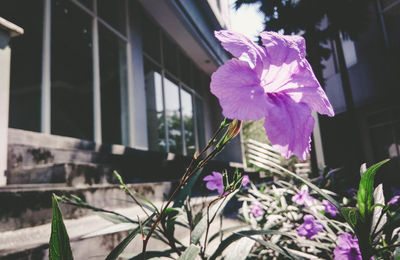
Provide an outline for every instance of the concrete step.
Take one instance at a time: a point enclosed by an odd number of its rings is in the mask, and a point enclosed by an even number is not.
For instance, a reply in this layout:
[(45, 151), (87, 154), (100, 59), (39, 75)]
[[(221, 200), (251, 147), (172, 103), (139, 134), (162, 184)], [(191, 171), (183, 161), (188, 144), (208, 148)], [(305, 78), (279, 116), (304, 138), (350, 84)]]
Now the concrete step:
[(68, 186), (73, 186), (85, 184), (87, 185), (100, 184), (115, 184), (116, 180), (113, 173), (113, 169), (111, 167), (104, 165), (89, 163), (58, 163), (56, 164), (51, 163), (47, 164), (40, 164), (32, 166), (28, 166), (11, 169), (6, 172), (8, 184), (29, 184), (52, 183), (64, 183)]
[[(115, 225), (97, 215), (89, 215), (78, 219), (64, 220), (71, 242), (71, 246), (75, 259), (104, 259), (106, 255), (128, 235), (130, 226), (126, 225), (124, 231), (124, 224), (118, 224), (123, 231), (106, 234), (100, 232), (115, 226)], [(50, 237), (51, 223), (34, 227), (21, 229), (13, 231), (0, 232), (0, 259), (17, 259), (21, 260), (30, 259), (48, 259), (48, 242)], [(117, 212), (133, 218), (139, 218), (143, 220), (146, 217), (139, 207), (136, 206), (117, 210)], [(130, 254), (140, 253), (142, 244), (141, 237), (137, 236), (131, 243), (123, 253)], [(187, 229), (181, 227), (177, 227), (175, 235), (183, 244), (188, 245), (190, 240), (190, 234)], [(196, 198), (192, 200), (194, 211), (199, 211), (216, 197), (208, 197), (206, 198)], [(151, 239), (148, 246), (148, 250), (165, 250), (170, 247), (154, 239)], [(223, 228), (239, 225), (243, 223), (233, 219), (224, 219), (223, 224)], [(214, 234), (220, 228), (219, 221), (214, 221), (210, 229), (210, 235)], [(216, 249), (219, 239), (209, 246), (207, 252), (212, 252)], [(161, 207), (162, 202), (154, 202), (157, 207)]]
[[(9, 185), (0, 187), (0, 232), (35, 226), (50, 223), (52, 216), (52, 210), (51, 199), (52, 193), (59, 195), (67, 195), (72, 194), (78, 196), (89, 204), (97, 207), (111, 209), (132, 207), (131, 199), (120, 189), (119, 185), (109, 184), (84, 185), (72, 187), (61, 184), (26, 184), (24, 185)], [(162, 201), (165, 196), (169, 194), (173, 185), (171, 182), (156, 182), (152, 183), (128, 184), (127, 187), (139, 193), (152, 201)], [(67, 205), (61, 205), (65, 219), (72, 219), (87, 215), (91, 211)]]

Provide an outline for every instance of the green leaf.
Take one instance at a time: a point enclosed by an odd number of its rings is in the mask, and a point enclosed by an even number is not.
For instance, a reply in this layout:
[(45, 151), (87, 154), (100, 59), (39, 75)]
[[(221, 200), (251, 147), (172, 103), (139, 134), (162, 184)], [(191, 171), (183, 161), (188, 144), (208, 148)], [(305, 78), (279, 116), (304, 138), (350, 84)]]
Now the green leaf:
[(73, 257), (70, 245), (69, 237), (63, 221), (62, 215), (61, 211), (57, 202), (56, 196), (54, 193), (52, 196), (53, 216), (51, 230), (51, 235), (49, 245), (49, 260), (69, 260), (73, 259)]
[(217, 232), (209, 238), (208, 242), (210, 243), (212, 241), (217, 238), (221, 235), (223, 235), (229, 232), (229, 233), (237, 230), (243, 228), (248, 227), (244, 225), (238, 225), (240, 226), (235, 226), (224, 229)]
[[(195, 227), (192, 233), (191, 238), (191, 244), (197, 244), (199, 241), (204, 232), (206, 231), (207, 227), (207, 214), (205, 213), (201, 220), (199, 222)], [(231, 198), (237, 193), (233, 192), (210, 207), (209, 213), (209, 217), (211, 220), (213, 216), (219, 214), (223, 209)]]
[(357, 203), (361, 218), (362, 222), (365, 223), (372, 211), (373, 196), (374, 182), (374, 178), (377, 171), (382, 165), (389, 161), (389, 159), (386, 159), (368, 168), (366, 172), (362, 175), (357, 196)]
[(177, 259), (180, 260), (191, 260), (196, 259), (200, 251), (200, 248), (192, 244), (182, 253), (182, 255)]
[(174, 208), (178, 208), (182, 207), (187, 197), (191, 196), (193, 188), (197, 180), (201, 174), (203, 169), (202, 167), (201, 169), (196, 172), (189, 180), (184, 186), (176, 197), (175, 197), (173, 206)]
[(254, 239), (250, 236), (255, 235), (268, 235), (277, 234), (285, 236), (288, 236), (287, 233), (282, 232), (274, 230), (244, 230), (246, 231), (241, 231), (233, 234), (224, 239), (219, 245), (215, 252), (213, 254), (209, 259), (210, 260), (214, 260), (219, 256), (222, 254), (222, 253), (229, 245), (243, 237), (248, 237), (252, 239)]
[[(140, 226), (138, 226), (119, 244), (114, 248), (106, 258), (106, 260), (114, 260), (118, 258), (119, 256), (123, 251), (129, 244), (140, 231), (141, 231)], [(151, 216), (146, 219), (143, 223), (143, 225), (145, 225), (153, 218), (154, 214), (151, 215)]]
[[(153, 258), (158, 259), (162, 257), (170, 257), (171, 254), (176, 252), (175, 251), (174, 249), (168, 249), (170, 250), (156, 251), (146, 251), (145, 255), (146, 257), (146, 259), (151, 259)], [(140, 254), (121, 254), (120, 257), (132, 260), (143, 260), (142, 253), (138, 253)], [(181, 251), (185, 250), (185, 247), (179, 247), (178, 249)]]
[(356, 228), (358, 224), (358, 221), (360, 217), (360, 215), (357, 208), (351, 207), (343, 207), (339, 210), (341, 210), (341, 214), (342, 214), (346, 221), (351, 227), (354, 230), (352, 231), (356, 231)]
[(245, 260), (249, 254), (252, 248), (256, 242), (252, 239), (244, 237), (240, 239), (235, 243), (233, 248), (228, 253), (224, 259), (225, 260)]

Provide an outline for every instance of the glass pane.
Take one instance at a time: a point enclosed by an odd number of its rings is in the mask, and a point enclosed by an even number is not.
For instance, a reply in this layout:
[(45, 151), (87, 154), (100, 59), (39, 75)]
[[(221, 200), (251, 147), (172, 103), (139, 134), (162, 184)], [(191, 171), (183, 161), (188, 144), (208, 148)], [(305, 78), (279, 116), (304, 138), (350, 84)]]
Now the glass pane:
[(125, 10), (122, 5), (123, 5), (124, 1), (119, 1), (121, 0), (116, 1), (106, 0), (97, 0), (98, 14), (99, 17), (101, 18), (115, 29), (125, 35), (123, 31), (125, 19)]
[(142, 21), (143, 44), (143, 51), (154, 59), (158, 62), (161, 63), (161, 54), (160, 49), (161, 51), (160, 31), (156, 24), (149, 18), (148, 17), (144, 15)]
[(396, 48), (394, 49), (400, 48), (400, 35), (399, 31), (400, 25), (400, 2), (399, 2), (391, 8), (384, 12), (384, 18), (388, 36), (390, 44), (390, 46)]
[(102, 139), (103, 143), (112, 144), (122, 144), (121, 123), (121, 88), (126, 87), (126, 65), (125, 46), (124, 42), (106, 28), (101, 25), (99, 27), (99, 45), (100, 67), (101, 99)]
[(91, 29), (92, 19), (80, 9), (67, 0), (58, 0), (53, 2), (52, 9), (52, 34), (51, 45), (52, 43), (51, 66), (52, 120), (52, 133), (67, 136), (91, 140), (93, 139), (92, 76), (92, 60)]
[(175, 76), (178, 76), (178, 49), (176, 45), (172, 42), (170, 38), (165, 35), (163, 35), (163, 48), (164, 66), (167, 70)]
[(192, 99), (192, 95), (188, 92), (182, 89), (181, 90), (181, 100), (182, 114), (185, 134), (185, 138), (186, 148), (187, 155), (193, 155), (196, 149), (195, 138), (194, 125), (193, 104)]
[(190, 86), (192, 86), (192, 80), (193, 80), (191, 76), (192, 74), (192, 63), (188, 57), (182, 52), (181, 52), (179, 56), (180, 56), (179, 64), (180, 68), (180, 79), (186, 84)]
[(42, 0), (0, 0), (0, 16), (24, 29), (24, 34), (20, 36), (13, 38), (10, 43), (11, 49), (10, 96), (10, 109), (9, 126), (11, 127), (34, 131), (40, 131), (40, 106), (42, 55), (42, 45), (43, 9)]
[(165, 129), (165, 122), (163, 106), (162, 85), (162, 78), (157, 68), (145, 59), (145, 65), (144, 63), (145, 71), (146, 99), (147, 103), (147, 111), (148, 133), (149, 149), (153, 151), (159, 151), (166, 152)]
[(181, 122), (179, 106), (179, 88), (176, 84), (169, 80), (170, 79), (165, 78), (164, 81), (165, 105), (167, 122), (168, 126), (169, 150), (172, 153), (182, 154), (182, 149), (183, 145), (182, 145)]
[(377, 127), (370, 129), (373, 151), (374, 151), (375, 161), (379, 161), (390, 157), (391, 156), (396, 157), (397, 155), (397, 150), (396, 145), (393, 134), (393, 126), (391, 125), (385, 125), (387, 126)]
[(198, 149), (200, 150), (204, 148), (206, 139), (205, 141), (204, 123), (204, 119), (203, 104), (199, 97), (195, 97), (195, 106), (196, 112), (197, 132), (197, 138), (199, 147)]
[(93, 9), (93, 5), (92, 0), (77, 0), (84, 5), (86, 7), (91, 10)]

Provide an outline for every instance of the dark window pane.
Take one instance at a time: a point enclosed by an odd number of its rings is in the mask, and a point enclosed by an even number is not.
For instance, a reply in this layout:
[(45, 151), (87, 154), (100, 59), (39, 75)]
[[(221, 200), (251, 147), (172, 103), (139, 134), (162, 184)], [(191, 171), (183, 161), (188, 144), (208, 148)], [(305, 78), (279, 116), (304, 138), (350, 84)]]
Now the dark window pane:
[(145, 59), (145, 79), (146, 91), (147, 111), (148, 133), (149, 149), (153, 151), (159, 151), (166, 152), (165, 129), (165, 122), (163, 105), (162, 82), (162, 78), (159, 72), (158, 73), (159, 69), (157, 68)]
[(165, 110), (167, 121), (168, 127), (169, 147), (169, 151), (173, 153), (182, 154), (182, 140), (181, 125), (179, 97), (179, 88), (177, 84), (166, 78), (164, 78), (165, 107), (166, 111)]
[(84, 5), (86, 7), (91, 10), (93, 9), (93, 5), (92, 0), (77, 0)]
[(52, 37), (51, 41), (52, 47), (51, 61), (52, 123), (52, 133), (59, 135), (69, 136), (74, 137), (91, 140), (93, 139), (92, 86), (92, 59), (91, 30), (92, 18), (85, 13), (69, 1), (65, 0), (52, 1)]
[(192, 72), (192, 63), (188, 57), (182, 52), (180, 54), (179, 64), (180, 70), (180, 79), (187, 85), (192, 86), (192, 76), (191, 78)]
[(195, 98), (195, 109), (196, 113), (197, 131), (197, 135), (199, 148), (200, 150), (204, 148), (205, 146), (205, 138), (204, 123), (203, 104), (200, 98), (196, 97)]
[(161, 63), (161, 56), (160, 49), (161, 51), (160, 31), (156, 24), (149, 18), (145, 16), (143, 16), (142, 23), (143, 45), (143, 51), (154, 59), (158, 62)]
[(0, 16), (24, 29), (24, 34), (20, 36), (13, 38), (10, 43), (11, 49), (10, 102), (10, 109), (9, 126), (11, 127), (34, 131), (40, 131), (40, 106), (42, 55), (43, 0), (0, 0)]
[(168, 36), (163, 35), (163, 48), (164, 66), (167, 70), (175, 76), (178, 76), (178, 50), (177, 45), (172, 42)]
[(116, 0), (118, 1), (106, 0), (97, 0), (98, 10), (98, 16), (101, 18), (115, 29), (125, 35), (124, 30), (124, 26), (125, 18), (124, 13), (125, 15), (125, 10), (122, 5), (123, 5), (124, 1)]
[(398, 3), (386, 11), (384, 14), (385, 25), (387, 30), (389, 40), (391, 47), (398, 48), (400, 48), (400, 35), (399, 31), (400, 25), (400, 3)]
[(181, 89), (181, 105), (183, 122), (185, 135), (185, 139), (187, 155), (193, 155), (196, 149), (194, 127), (194, 126), (193, 103), (191, 94), (183, 89)]
[(114, 144), (121, 144), (121, 87), (124, 87), (126, 83), (126, 68), (125, 43), (107, 29), (99, 25), (100, 69), (101, 95), (102, 132), (103, 143)]

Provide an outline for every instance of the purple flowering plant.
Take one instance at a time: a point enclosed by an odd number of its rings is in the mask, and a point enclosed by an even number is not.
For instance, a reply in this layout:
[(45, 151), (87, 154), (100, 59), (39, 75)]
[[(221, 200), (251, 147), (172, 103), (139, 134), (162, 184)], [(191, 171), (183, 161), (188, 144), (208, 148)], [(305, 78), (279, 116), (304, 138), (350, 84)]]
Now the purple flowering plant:
[(312, 215), (306, 214), (308, 215), (304, 215), (303, 219), (304, 221), (302, 225), (297, 228), (298, 235), (301, 236), (305, 237), (309, 239), (313, 239), (313, 237), (323, 230), (323, 226), (321, 223), (317, 222), (314, 216)]
[[(286, 158), (296, 156), (305, 161), (310, 152), (310, 138), (314, 125), (313, 111), (330, 116), (335, 116), (332, 107), (306, 59), (305, 40), (299, 35), (283, 35), (273, 32), (262, 32), (260, 36), (262, 45), (258, 45), (243, 35), (232, 31), (223, 30), (215, 32), (215, 36), (226, 50), (234, 56), (211, 75), (210, 91), (218, 98), (225, 119), (206, 145), (201, 151), (196, 151), (172, 194), (166, 202), (159, 206), (131, 191), (118, 174), (114, 173), (122, 189), (143, 212), (143, 218), (138, 220), (121, 214), (89, 205), (76, 196), (53, 196), (54, 217), (50, 245), (49, 256), (59, 256), (58, 245), (70, 240), (65, 229), (57, 202), (60, 202), (112, 215), (123, 223), (131, 223), (137, 226), (106, 258), (115, 260), (132, 239), (140, 233), (142, 237), (142, 252), (134, 257), (148, 259), (147, 245), (151, 238), (159, 239), (169, 246), (171, 250), (162, 253), (167, 256), (192, 254), (194, 250), (201, 259), (214, 259), (223, 253), (218, 249), (211, 254), (206, 250), (209, 242), (218, 236), (222, 237), (223, 232), (219, 231), (208, 239), (211, 223), (221, 212), (230, 199), (237, 194), (240, 187), (248, 185), (249, 178), (240, 174), (237, 169), (231, 177), (225, 170), (221, 173), (215, 171), (203, 178), (207, 189), (218, 193), (200, 214), (195, 217), (190, 202), (191, 192), (205, 165), (223, 150), (230, 141), (238, 135), (243, 120), (258, 120), (264, 118), (264, 127), (269, 140), (274, 148)], [(331, 257), (338, 240), (337, 251), (345, 252), (345, 239), (337, 236), (341, 231), (353, 231), (358, 239), (359, 252), (364, 259), (368, 259), (373, 255), (390, 253), (396, 237), (393, 233), (398, 224), (398, 212), (391, 212), (392, 205), (398, 202), (393, 199), (386, 205), (374, 205), (373, 192), (373, 179), (376, 171), (384, 162), (371, 167), (364, 174), (361, 180), (357, 198), (357, 207), (343, 209), (338, 202), (307, 179), (297, 175), (280, 166), (280, 170), (306, 185), (300, 191), (293, 189), (293, 184), (277, 180), (271, 187), (265, 186), (262, 191), (252, 184), (240, 198), (243, 202), (242, 218), (254, 227), (260, 227), (265, 233), (264, 238), (275, 242), (279, 247), (268, 247), (267, 254), (274, 256), (278, 253), (290, 258), (286, 250), (276, 250), (282, 247), (289, 247), (291, 253), (301, 255)], [(190, 237), (190, 246), (178, 241), (174, 232), (177, 225), (186, 229)], [(324, 211), (332, 215), (335, 208), (347, 223), (334, 222), (322, 213)], [(239, 234), (253, 239), (254, 229)], [(382, 207), (381, 216), (373, 216), (374, 207)], [(63, 249), (68, 259), (72, 258), (71, 247)], [(311, 197), (307, 187), (311, 188), (317, 195)], [(185, 224), (181, 223), (177, 216), (185, 218)], [(388, 247), (381, 244), (383, 236)], [(332, 203), (321, 202), (321, 197)], [(60, 233), (64, 236), (60, 242)], [(371, 223), (377, 223), (374, 227)], [(279, 226), (279, 230), (273, 229)]]

